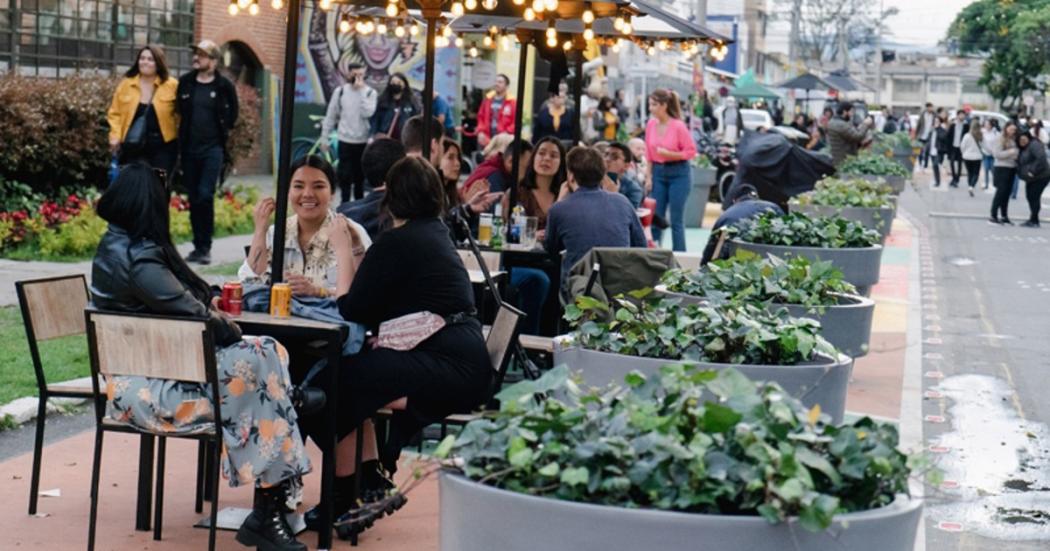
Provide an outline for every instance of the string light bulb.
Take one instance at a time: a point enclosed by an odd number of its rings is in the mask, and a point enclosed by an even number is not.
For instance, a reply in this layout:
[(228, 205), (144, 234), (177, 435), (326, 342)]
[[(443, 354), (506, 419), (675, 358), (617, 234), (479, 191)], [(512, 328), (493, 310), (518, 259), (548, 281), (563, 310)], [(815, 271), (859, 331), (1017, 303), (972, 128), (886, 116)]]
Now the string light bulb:
[(512, 0), (514, 5), (518, 5), (519, 6), (524, 5), (526, 0)]
[(546, 10), (552, 12), (557, 11), (559, 4), (559, 0), (544, 0)]
[(250, 15), (254, 16), (258, 15), (259, 11), (259, 7), (257, 3), (255, 2), (254, 2), (249, 5), (248, 11)]
[(464, 39), (461, 37), (457, 36), (455, 39), (454, 43), (457, 48), (462, 48), (464, 45)]
[(611, 47), (611, 51), (614, 53), (618, 54), (621, 50), (620, 41), (616, 41)]
[(237, 4), (240, 10), (246, 10), (249, 6), (251, 4), (251, 0), (237, 0)]
[(344, 34), (351, 32), (352, 27), (351, 23), (348, 18), (344, 17), (339, 21), (339, 31)]
[(471, 43), (471, 45), (468, 51), (468, 55), (472, 58), (477, 58), (479, 55), (479, 51), (477, 47), (474, 43)]
[(272, 0), (271, 5), (274, 10), (279, 10), (283, 8), (284, 7), (283, 0)]
[(553, 19), (548, 21), (548, 26), (545, 32), (545, 36), (549, 39), (556, 39), (557, 35), (557, 32), (555, 27), (555, 23)]
[(467, 10), (471, 11), (476, 10), (478, 6), (477, 1), (478, 0), (464, 0), (464, 6)]
[(525, 20), (530, 22), (536, 20), (536, 13), (531, 7), (525, 9), (524, 12), (523, 17)]
[(399, 14), (399, 9), (397, 4), (392, 2), (386, 6), (386, 13), (388, 17), (395, 17)]
[(485, 35), (482, 40), (483, 46), (487, 48), (490, 48), (494, 45), (492, 36), (488, 35)]
[(482, 5), (485, 9), (491, 11), (498, 7), (498, 0), (483, 0)]
[(551, 48), (557, 47), (558, 43), (558, 42), (556, 37), (548, 37), (546, 41), (547, 46)]
[(451, 4), (450, 12), (451, 12), (453, 16), (458, 17), (462, 17), (464, 14), (464, 7), (462, 2), (456, 1)]
[(585, 8), (582, 14), (582, 19), (585, 24), (591, 24), (595, 21), (595, 16), (591, 6), (591, 2), (585, 2)]
[(538, 14), (544, 12), (546, 8), (545, 0), (533, 0), (532, 5), (532, 10)]
[(405, 36), (406, 32), (405, 28), (399, 23), (397, 27), (395, 28), (394, 32), (395, 36), (399, 38), (403, 38)]
[(624, 18), (621, 16), (617, 16), (614, 20), (613, 26), (615, 30), (620, 31), (623, 29), (625, 22)]
[(510, 50), (510, 38), (506, 35), (502, 35), (500, 38), (500, 45), (501, 49), (505, 52)]
[(572, 46), (572, 40), (568, 40), (563, 43), (562, 48), (563, 46), (563, 50), (567, 51), (571, 50)]
[(594, 40), (595, 36), (593, 29), (589, 25), (585, 27), (583, 34), (583, 38), (588, 41)]
[(384, 35), (386, 35), (388, 31), (388, 28), (385, 22), (381, 22), (376, 25), (376, 30), (377, 34)]
[(647, 54), (650, 56), (652, 56), (656, 54), (656, 48), (652, 46), (649, 46), (647, 50)]
[(239, 13), (239, 9), (238, 5), (236, 1), (232, 1), (229, 5), (228, 7), (228, 11), (229, 15), (234, 16), (235, 16)]
[(633, 26), (629, 21), (625, 21), (622, 29), (622, 33), (626, 35), (631, 35), (633, 32)]
[(419, 24), (413, 23), (409, 28), (409, 33), (412, 37), (416, 36), (420, 33), (420, 29), (418, 25)]
[(448, 26), (445, 26), (441, 31), (441, 35), (446, 38), (451, 38), (453, 34), (452, 28)]
[(322, 10), (326, 11), (330, 10), (332, 4), (332, 0), (319, 0), (319, 6)]

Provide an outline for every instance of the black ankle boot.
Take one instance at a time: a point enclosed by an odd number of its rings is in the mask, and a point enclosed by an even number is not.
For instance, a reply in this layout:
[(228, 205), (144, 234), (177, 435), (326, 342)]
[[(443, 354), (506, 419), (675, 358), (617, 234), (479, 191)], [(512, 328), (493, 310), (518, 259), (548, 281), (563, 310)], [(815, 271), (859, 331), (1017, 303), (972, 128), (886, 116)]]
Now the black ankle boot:
[[(334, 495), (333, 518), (337, 518), (350, 510), (354, 505), (352, 499), (355, 476), (353, 475), (346, 477), (336, 477), (334, 483)], [(306, 512), (304, 516), (304, 520), (307, 530), (318, 531), (321, 526), (321, 503)]]
[(306, 416), (320, 411), (326, 405), (326, 395), (323, 390), (315, 387), (305, 386), (293, 386), (290, 390), (289, 397), (298, 414)]
[(285, 519), (286, 507), (286, 497), (283, 485), (272, 488), (255, 490), (254, 505), (251, 514), (247, 517), (237, 533), (236, 540), (247, 547), (255, 547), (262, 551), (307, 551), (307, 546), (297, 541)]

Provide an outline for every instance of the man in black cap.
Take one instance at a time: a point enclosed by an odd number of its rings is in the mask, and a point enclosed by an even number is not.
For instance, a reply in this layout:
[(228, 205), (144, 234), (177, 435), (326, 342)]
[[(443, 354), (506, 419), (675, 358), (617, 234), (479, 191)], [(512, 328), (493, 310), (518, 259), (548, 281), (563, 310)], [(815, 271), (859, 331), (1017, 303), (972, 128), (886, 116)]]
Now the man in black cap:
[(783, 216), (783, 211), (777, 204), (760, 199), (754, 186), (745, 183), (734, 187), (731, 191), (731, 195), (727, 198), (731, 206), (716, 220), (701, 260), (701, 265), (705, 265), (716, 257), (721, 259), (728, 258), (724, 244), (725, 239), (720, 229), (724, 227), (735, 227), (743, 221), (757, 216), (766, 212), (773, 212)]
[(189, 262), (209, 265), (214, 223), (214, 204), (216, 188), (230, 159), (226, 143), (238, 116), (238, 99), (234, 84), (216, 71), (220, 54), (220, 48), (212, 40), (203, 40), (193, 47), (193, 70), (180, 77), (177, 92), (177, 109), (181, 118), (178, 135), (181, 149), (183, 183), (188, 193), (194, 249), (185, 259)]

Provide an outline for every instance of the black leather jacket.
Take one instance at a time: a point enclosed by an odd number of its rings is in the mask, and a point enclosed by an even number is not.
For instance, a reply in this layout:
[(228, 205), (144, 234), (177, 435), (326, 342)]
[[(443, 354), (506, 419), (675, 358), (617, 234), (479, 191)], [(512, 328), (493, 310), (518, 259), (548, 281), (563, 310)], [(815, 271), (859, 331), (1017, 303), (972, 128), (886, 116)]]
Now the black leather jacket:
[(241, 333), (238, 326), (195, 297), (173, 272), (162, 248), (151, 240), (144, 240), (132, 243), (130, 237), (122, 228), (110, 225), (99, 246), (93, 261), (91, 290), (94, 306), (106, 310), (181, 316), (207, 317), (217, 345), (226, 346), (240, 339)]

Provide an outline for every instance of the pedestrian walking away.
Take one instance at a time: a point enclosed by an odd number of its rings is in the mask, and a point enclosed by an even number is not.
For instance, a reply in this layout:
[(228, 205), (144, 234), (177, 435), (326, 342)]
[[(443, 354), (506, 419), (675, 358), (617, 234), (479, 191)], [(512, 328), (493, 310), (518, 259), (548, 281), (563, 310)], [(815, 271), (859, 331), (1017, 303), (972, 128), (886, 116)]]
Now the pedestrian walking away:
[[(653, 195), (656, 201), (656, 216), (666, 217), (669, 208), (672, 234), (672, 247), (674, 251), (686, 251), (684, 211), (691, 187), (691, 173), (689, 162), (696, 154), (696, 148), (689, 130), (681, 119), (680, 101), (676, 92), (665, 89), (658, 89), (649, 96), (649, 111), (653, 117), (648, 121), (645, 136), (649, 173), (647, 178), (651, 183)], [(653, 239), (659, 244), (662, 235), (662, 230), (654, 228)]]
[(342, 202), (364, 198), (365, 179), (361, 159), (369, 138), (371, 117), (376, 111), (378, 96), (377, 92), (365, 83), (365, 66), (354, 63), (347, 67), (347, 82), (333, 92), (321, 130), (320, 145), (322, 152), (328, 153), (329, 149), (328, 139), (333, 129), (336, 129), (338, 137), (338, 184), (340, 188)]
[(939, 187), (941, 183), (940, 169), (944, 159), (947, 155), (950, 147), (950, 140), (947, 121), (943, 116), (938, 116), (935, 126), (931, 131), (930, 140), (929, 154), (932, 164), (934, 179), (934, 187)]
[(193, 251), (186, 257), (186, 261), (204, 264), (210, 264), (210, 252), (214, 230), (214, 200), (217, 186), (220, 182), (230, 161), (227, 143), (229, 135), (238, 117), (239, 106), (236, 90), (232, 82), (216, 71), (220, 54), (220, 48), (212, 40), (203, 40), (193, 48), (193, 70), (179, 78), (177, 93), (177, 106), (181, 121), (179, 128), (183, 176), (183, 183), (187, 190), (190, 206), (190, 220), (193, 233)]
[(137, 160), (144, 160), (154, 168), (164, 171), (165, 178), (171, 175), (178, 156), (176, 110), (176, 94), (178, 83), (170, 74), (163, 51), (159, 46), (147, 45), (139, 49), (135, 63), (128, 69), (114, 94), (107, 115), (109, 126), (109, 142), (111, 153), (117, 156), (120, 164), (125, 165)]
[(931, 146), (930, 139), (933, 130), (938, 122), (934, 111), (934, 107), (932, 103), (926, 103), (924, 112), (920, 115), (916, 126), (915, 137), (923, 144), (919, 158), (920, 164), (924, 169), (928, 167), (931, 156), (930, 151)]
[(993, 181), (996, 189), (991, 208), (990, 222), (996, 224), (1012, 224), (1008, 217), (1009, 196), (1013, 188), (1017, 173), (1017, 162), (1019, 155), (1017, 139), (1019, 133), (1017, 124), (1013, 122), (1008, 122), (1005, 127), (993, 153), (995, 159), (994, 176)]
[(950, 187), (958, 187), (961, 176), (963, 161), (961, 149), (962, 140), (969, 130), (969, 124), (966, 119), (966, 112), (960, 109), (956, 112), (956, 116), (949, 128), (948, 133), (950, 138), (949, 161), (951, 177)]
[(969, 130), (961, 141), (960, 150), (962, 161), (965, 165), (967, 175), (968, 191), (970, 196), (974, 197), (974, 190), (979, 178), (982, 162), (984, 155), (983, 144), (983, 135), (979, 124), (974, 123), (970, 125)]
[(999, 127), (998, 121), (989, 117), (984, 122), (982, 131), (983, 139), (982, 144), (983, 156), (983, 162), (985, 174), (983, 189), (987, 190), (990, 186), (994, 165), (994, 157), (992, 153), (994, 150), (1001, 134)]
[(1039, 217), (1041, 195), (1050, 180), (1050, 165), (1048, 165), (1046, 148), (1042, 142), (1032, 135), (1023, 134), (1018, 137), (1018, 145), (1021, 151), (1019, 157), (1017, 170), (1019, 177), (1025, 181), (1025, 189), (1030, 211), (1029, 219), (1021, 226), (1028, 227), (1039, 227)]

